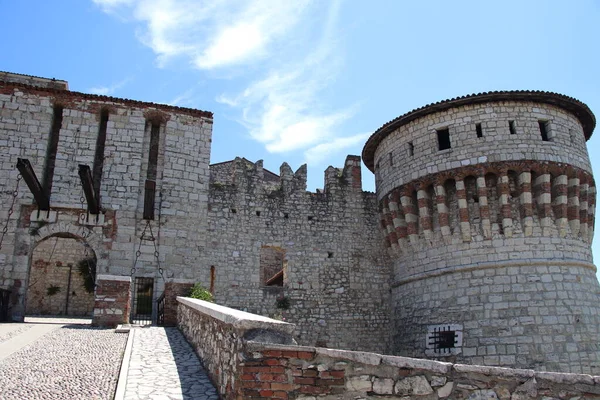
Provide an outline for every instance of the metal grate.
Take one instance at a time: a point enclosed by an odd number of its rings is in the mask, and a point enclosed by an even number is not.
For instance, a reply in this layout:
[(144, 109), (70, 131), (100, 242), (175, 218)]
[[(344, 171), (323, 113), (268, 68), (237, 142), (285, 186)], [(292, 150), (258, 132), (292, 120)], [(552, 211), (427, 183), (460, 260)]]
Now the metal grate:
[(164, 314), (165, 298), (165, 294), (163, 291), (163, 294), (158, 298), (157, 303), (157, 325), (162, 326), (164, 326)]
[(135, 277), (134, 286), (134, 290), (132, 298), (131, 319), (131, 324), (148, 325), (152, 324), (153, 300), (154, 278), (139, 277)]
[(435, 353), (451, 353), (451, 349), (455, 348), (457, 343), (457, 338), (456, 331), (452, 330), (450, 326), (434, 328), (429, 337), (429, 344), (433, 349)]
[(8, 309), (10, 296), (11, 292), (10, 290), (0, 289), (0, 322), (8, 322)]

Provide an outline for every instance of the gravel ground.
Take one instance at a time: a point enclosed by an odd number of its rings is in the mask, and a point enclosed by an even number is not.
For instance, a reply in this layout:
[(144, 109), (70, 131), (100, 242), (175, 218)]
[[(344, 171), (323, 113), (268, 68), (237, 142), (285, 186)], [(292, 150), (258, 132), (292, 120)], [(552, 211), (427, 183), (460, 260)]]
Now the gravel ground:
[(0, 364), (0, 399), (113, 399), (121, 362), (128, 334), (116, 333), (112, 330), (93, 328), (86, 325), (68, 325), (52, 331), (4, 360)]
[(15, 325), (15, 329), (10, 330), (4, 334), (0, 334), (0, 343), (1, 343), (10, 339), (26, 331), (32, 327), (32, 325), (20, 324), (13, 324)]

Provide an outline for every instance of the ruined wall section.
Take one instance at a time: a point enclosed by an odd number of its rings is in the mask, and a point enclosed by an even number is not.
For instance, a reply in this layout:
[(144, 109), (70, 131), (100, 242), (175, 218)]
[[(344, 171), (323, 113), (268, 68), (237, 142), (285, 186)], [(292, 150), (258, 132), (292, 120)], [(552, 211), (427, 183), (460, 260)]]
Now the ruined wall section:
[[(58, 107), (62, 110), (50, 200), (51, 212), (38, 218), (32, 195), (21, 180), (12, 215), (0, 251), (0, 285), (9, 288), (19, 286), (20, 304), (23, 304), (31, 251), (47, 235), (68, 231), (83, 239), (97, 237), (98, 272), (129, 276), (139, 247), (140, 254), (134, 275), (155, 277), (158, 285), (162, 284), (155, 253), (156, 249), (166, 277), (196, 278), (196, 266), (200, 263), (207, 223), (208, 185), (212, 115), (208, 112), (86, 94), (51, 88), (43, 88), (14, 83), (0, 82), (0, 146), (8, 150), (0, 154), (0, 221), (4, 224), (7, 219), (18, 174), (16, 169), (17, 157), (29, 160), (39, 180), (43, 184), (44, 166), (48, 156), (49, 137)], [(100, 192), (101, 218), (86, 217), (87, 205), (81, 201), (83, 194), (77, 170), (80, 163), (93, 168), (102, 114), (108, 112)], [(160, 126), (158, 149), (154, 213), (155, 217), (151, 224), (155, 241), (150, 240), (150, 232), (147, 228), (140, 248), (140, 238), (147, 224), (143, 219), (145, 183), (147, 177), (152, 125)]]
[[(389, 344), (389, 272), (386, 266), (385, 255), (380, 249), (381, 236), (377, 228), (377, 213), (375, 195), (361, 190), (360, 157), (348, 156), (344, 170), (329, 167), (325, 174), (325, 190), (321, 193), (306, 192), (306, 167), (302, 166), (295, 174), (287, 164), (282, 164), (279, 185), (274, 187), (271, 182), (265, 181), (261, 160), (250, 169), (242, 159), (236, 159), (232, 166), (230, 183), (213, 182), (210, 189), (208, 257), (215, 271), (214, 291), (217, 303), (261, 314), (282, 317), (297, 324), (297, 336), (302, 343), (349, 349), (356, 349), (386, 352)], [(277, 248), (285, 253), (283, 286), (266, 286), (261, 276), (261, 251), (264, 247)], [(277, 299), (289, 298), (289, 309), (277, 308)]]

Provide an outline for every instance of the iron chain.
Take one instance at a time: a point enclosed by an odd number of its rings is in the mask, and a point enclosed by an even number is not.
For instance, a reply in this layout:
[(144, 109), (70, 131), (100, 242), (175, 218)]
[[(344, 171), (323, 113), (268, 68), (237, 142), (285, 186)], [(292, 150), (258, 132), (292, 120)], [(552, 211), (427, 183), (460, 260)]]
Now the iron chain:
[(12, 199), (5, 224), (2, 230), (0, 238), (0, 250), (2, 247), (3, 239), (8, 231), (8, 227), (10, 220), (11, 217), (14, 211), (14, 207), (19, 191), (19, 185), (22, 178), (20, 174), (18, 175), (17, 176), (17, 181), (15, 189), (12, 193)]

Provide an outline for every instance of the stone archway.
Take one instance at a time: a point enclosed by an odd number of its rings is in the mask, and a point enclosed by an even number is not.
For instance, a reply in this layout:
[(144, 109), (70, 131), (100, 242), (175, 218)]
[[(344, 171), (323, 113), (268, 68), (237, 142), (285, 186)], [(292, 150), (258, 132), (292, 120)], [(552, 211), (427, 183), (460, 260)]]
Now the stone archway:
[(48, 315), (88, 316), (93, 315), (94, 301), (94, 283), (96, 275), (97, 263), (96, 253), (84, 239), (68, 232), (60, 232), (49, 235), (37, 242), (31, 252), (27, 291), (26, 314), (31, 315), (39, 314)]

